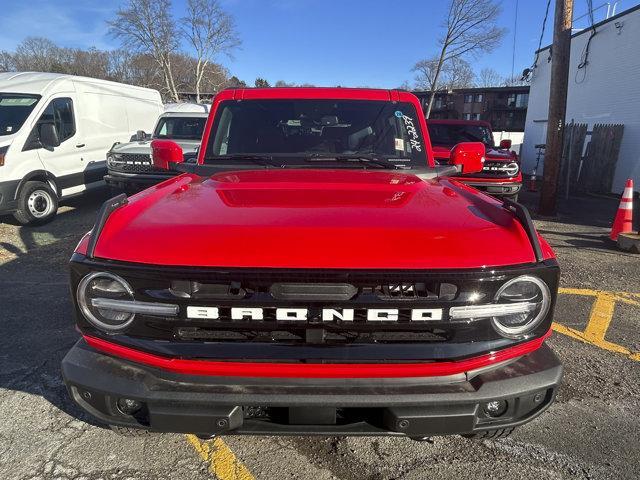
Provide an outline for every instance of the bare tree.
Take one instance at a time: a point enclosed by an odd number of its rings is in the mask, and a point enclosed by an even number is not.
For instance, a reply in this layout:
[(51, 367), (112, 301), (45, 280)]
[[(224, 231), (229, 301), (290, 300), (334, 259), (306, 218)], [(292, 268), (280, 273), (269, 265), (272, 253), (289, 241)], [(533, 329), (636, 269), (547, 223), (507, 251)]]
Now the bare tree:
[(16, 70), (21, 71), (55, 72), (60, 73), (60, 68), (63, 61), (62, 49), (50, 40), (42, 37), (27, 37), (17, 46), (14, 55), (14, 59)]
[(416, 63), (412, 69), (416, 74), (415, 80), (417, 89), (429, 90), (435, 83), (435, 75), (438, 65), (438, 60), (435, 56), (427, 59), (421, 60)]
[(484, 68), (479, 72), (477, 84), (480, 87), (494, 87), (499, 86), (503, 84), (505, 80), (497, 71), (491, 68)]
[[(197, 59), (187, 54), (180, 53), (172, 55), (172, 60), (173, 72), (177, 89), (179, 94), (182, 92), (191, 94), (196, 81)], [(204, 96), (210, 97), (226, 85), (229, 77), (228, 72), (223, 66), (215, 63), (211, 63), (205, 74), (200, 80), (200, 89), (198, 95), (197, 101), (200, 102)]]
[(412, 71), (416, 72), (416, 86), (421, 89), (433, 91), (432, 88), (436, 89), (435, 91), (469, 87), (473, 86), (475, 76), (470, 64), (462, 58), (452, 58), (440, 66), (438, 56), (417, 62)]
[(75, 75), (79, 75), (97, 78), (109, 78), (109, 53), (95, 48), (91, 48), (87, 50), (75, 49), (65, 49), (67, 58), (66, 62), (68, 65), (68, 73)]
[(294, 87), (297, 85), (294, 83), (287, 82), (283, 80), (277, 80), (274, 85), (276, 87)]
[(237, 77), (233, 76), (228, 79), (226, 86), (229, 88), (246, 88), (247, 86), (246, 82), (245, 82)]
[(521, 75), (516, 75), (508, 77), (507, 77), (502, 80), (502, 85), (507, 87), (514, 86), (525, 86), (529, 84), (527, 80)]
[(221, 8), (218, 0), (187, 0), (187, 16), (182, 19), (183, 24), (182, 33), (184, 37), (192, 46), (196, 54), (195, 77), (194, 84), (197, 102), (200, 102), (200, 93), (202, 82), (209, 68), (220, 54), (230, 56), (233, 50), (237, 48), (241, 43), (237, 34), (233, 18)]
[(450, 0), (447, 18), (444, 23), (444, 36), (439, 41), (440, 52), (435, 58), (435, 66), (433, 67), (429, 87), (430, 92), (428, 104), (425, 113), (427, 118), (429, 117), (443, 67), (449, 61), (469, 56), (475, 56), (482, 52), (488, 52), (492, 50), (498, 45), (504, 34), (505, 30), (496, 26), (497, 19), (501, 10), (500, 5), (494, 0)]
[(124, 47), (142, 53), (151, 55), (159, 66), (164, 78), (165, 89), (175, 102), (179, 100), (171, 65), (172, 56), (178, 49), (178, 33), (170, 13), (171, 7), (171, 0), (128, 0), (126, 7), (118, 10), (115, 19), (108, 22), (111, 34), (116, 38), (120, 39)]
[(0, 72), (8, 72), (16, 70), (15, 60), (13, 54), (7, 51), (0, 51)]
[(448, 61), (443, 69), (443, 76), (441, 84), (447, 89), (463, 88), (472, 87), (475, 85), (475, 75), (471, 66), (468, 62), (463, 59), (455, 56)]

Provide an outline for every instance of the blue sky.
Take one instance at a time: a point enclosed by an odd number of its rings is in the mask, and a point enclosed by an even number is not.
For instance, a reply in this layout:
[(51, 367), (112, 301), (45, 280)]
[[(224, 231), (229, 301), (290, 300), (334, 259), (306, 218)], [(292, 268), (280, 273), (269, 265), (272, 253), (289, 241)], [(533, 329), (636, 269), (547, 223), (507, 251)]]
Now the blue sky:
[[(415, 62), (437, 52), (437, 40), (448, 2), (441, 0), (402, 0), (397, 2), (377, 0), (219, 0), (235, 18), (243, 44), (232, 59), (221, 59), (231, 73), (250, 83), (259, 75), (273, 83), (280, 79), (290, 82), (349, 86), (396, 87), (406, 80), (413, 82), (411, 68)], [(117, 43), (108, 36), (105, 21), (111, 17), (123, 0), (31, 0), (27, 2), (11, 2), (3, 0), (3, 19), (0, 34), (0, 50), (12, 50), (26, 35), (45, 36), (63, 46), (109, 48), (118, 47)], [(537, 46), (547, 0), (519, 0), (515, 55), (515, 73), (532, 64), (533, 54)], [(516, 0), (502, 0), (503, 11), (497, 22), (509, 30), (499, 49), (472, 61), (475, 71), (488, 66), (505, 75), (511, 74)], [(587, 12), (586, 0), (575, 0), (575, 18)], [(549, 15), (543, 46), (550, 43), (553, 18), (553, 10)], [(621, 0), (617, 11), (639, 4), (640, 0)], [(174, 12), (180, 18), (184, 0), (174, 0)], [(596, 12), (596, 20), (604, 18), (605, 8)], [(575, 26), (586, 26), (586, 18), (582, 18)], [(598, 6), (605, 1), (594, 0), (594, 5)]]

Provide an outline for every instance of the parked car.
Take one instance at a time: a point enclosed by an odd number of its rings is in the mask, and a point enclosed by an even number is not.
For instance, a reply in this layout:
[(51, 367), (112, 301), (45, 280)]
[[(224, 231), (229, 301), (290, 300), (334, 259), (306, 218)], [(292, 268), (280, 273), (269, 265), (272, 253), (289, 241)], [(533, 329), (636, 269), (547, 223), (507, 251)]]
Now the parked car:
[(487, 122), (481, 121), (428, 119), (427, 124), (435, 158), (438, 163), (446, 164), (450, 158), (451, 150), (457, 143), (469, 141), (478, 141), (483, 143), (486, 149), (484, 169), (480, 172), (468, 175), (461, 175), (459, 179), (466, 184), (493, 195), (511, 198), (516, 201), (522, 185), (522, 175), (517, 154), (511, 150), (511, 140), (501, 140), (499, 147), (495, 145), (491, 125)]
[(160, 182), (176, 174), (172, 171), (155, 169), (151, 160), (151, 149), (150, 144), (153, 139), (170, 139), (176, 141), (182, 149), (187, 160), (195, 161), (196, 154), (200, 144), (208, 113), (209, 105), (184, 103), (169, 105), (166, 110), (158, 119), (151, 136), (143, 132), (139, 132), (134, 140), (128, 143), (117, 143), (113, 145), (107, 154), (108, 173), (104, 178), (108, 185), (117, 190), (123, 190), (127, 192), (134, 192)]
[(71, 260), (71, 291), (80, 339), (62, 361), (63, 378), (73, 399), (93, 416), (122, 433), (140, 434), (141, 430), (194, 433), (201, 436), (241, 433), (247, 434), (402, 435), (421, 440), (432, 435), (503, 436), (541, 414), (552, 403), (563, 372), (559, 360), (544, 342), (550, 333), (560, 272), (551, 247), (536, 231), (525, 208), (511, 201), (500, 202), (447, 175), (479, 173), (486, 147), (480, 142), (463, 142), (452, 149), (450, 165), (436, 166), (418, 99), (409, 92), (342, 88), (227, 89), (216, 96), (196, 163), (186, 164), (178, 143), (160, 139), (152, 141), (154, 165), (183, 172), (129, 199), (123, 194), (105, 203), (92, 230), (81, 240)]
[(13, 213), (17, 221), (23, 224), (43, 223), (52, 219), (56, 214), (59, 200), (103, 184), (106, 171), (105, 151), (116, 141), (127, 141), (137, 129), (150, 128), (163, 108), (159, 91), (85, 77), (46, 73), (23, 72), (19, 73), (0, 73), (0, 215)]

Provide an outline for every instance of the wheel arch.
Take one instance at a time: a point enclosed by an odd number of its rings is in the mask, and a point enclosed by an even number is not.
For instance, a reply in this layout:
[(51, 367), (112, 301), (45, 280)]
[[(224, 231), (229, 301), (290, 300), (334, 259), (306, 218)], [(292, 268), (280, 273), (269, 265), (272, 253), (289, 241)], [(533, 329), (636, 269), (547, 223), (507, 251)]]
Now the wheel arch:
[(29, 181), (40, 181), (49, 185), (53, 189), (57, 196), (59, 201), (61, 197), (61, 191), (58, 185), (56, 177), (52, 173), (45, 170), (35, 170), (30, 172), (22, 178), (19, 183), (14, 194), (14, 201), (18, 198), (19, 193), (25, 184)]

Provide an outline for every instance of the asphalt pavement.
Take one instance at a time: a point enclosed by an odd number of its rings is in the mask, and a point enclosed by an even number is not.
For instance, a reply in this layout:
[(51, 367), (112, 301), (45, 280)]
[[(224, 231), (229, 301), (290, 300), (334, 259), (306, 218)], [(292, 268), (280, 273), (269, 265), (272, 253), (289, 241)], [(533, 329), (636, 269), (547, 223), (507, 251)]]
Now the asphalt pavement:
[[(640, 479), (640, 255), (621, 252), (604, 240), (618, 204), (615, 199), (585, 197), (563, 202), (557, 218), (535, 218), (538, 229), (555, 248), (562, 268), (562, 288), (556, 312), (556, 331), (549, 342), (566, 366), (565, 378), (556, 402), (547, 412), (506, 439), (478, 442), (456, 437), (436, 437), (425, 443), (402, 438), (280, 437), (227, 437), (205, 442), (188, 435), (155, 434), (144, 438), (124, 438), (97, 424), (70, 401), (60, 377), (60, 360), (79, 336), (73, 327), (67, 280), (67, 262), (78, 240), (92, 226), (98, 206), (109, 195), (105, 192), (79, 197), (65, 205), (52, 223), (31, 229), (0, 221), (0, 478), (5, 479), (228, 479), (429, 479), (491, 478), (520, 479), (563, 478), (580, 479)], [(524, 195), (524, 201), (535, 206), (535, 197)]]

